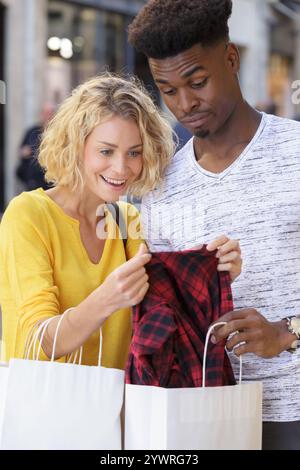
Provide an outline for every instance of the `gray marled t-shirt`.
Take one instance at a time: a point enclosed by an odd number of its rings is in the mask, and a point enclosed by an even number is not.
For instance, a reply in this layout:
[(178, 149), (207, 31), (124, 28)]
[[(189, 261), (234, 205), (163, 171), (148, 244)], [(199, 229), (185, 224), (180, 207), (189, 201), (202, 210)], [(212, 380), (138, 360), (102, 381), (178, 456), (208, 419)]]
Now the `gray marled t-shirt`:
[[(221, 173), (215, 174), (205, 170), (196, 162), (192, 138), (175, 156), (167, 171), (163, 188), (152, 192), (142, 200), (142, 218), (144, 234), (152, 251), (171, 251), (182, 250), (211, 241), (223, 233), (240, 242), (244, 264), (242, 275), (232, 284), (235, 308), (254, 307), (272, 322), (289, 315), (300, 314), (300, 123), (262, 113), (261, 123), (253, 139), (234, 163)], [(252, 354), (245, 355), (243, 359), (243, 379), (248, 380), (262, 380), (264, 385), (264, 402), (263, 417), (265, 421), (289, 421), (300, 420), (300, 348), (293, 354), (286, 352), (272, 359), (262, 359)], [(237, 358), (231, 354), (233, 365), (237, 373)]]

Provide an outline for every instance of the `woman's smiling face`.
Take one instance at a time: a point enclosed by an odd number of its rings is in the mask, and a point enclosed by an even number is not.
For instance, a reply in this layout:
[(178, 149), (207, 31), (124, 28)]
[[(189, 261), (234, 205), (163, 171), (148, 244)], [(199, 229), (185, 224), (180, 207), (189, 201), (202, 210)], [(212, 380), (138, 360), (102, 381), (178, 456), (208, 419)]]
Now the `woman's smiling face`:
[(142, 171), (143, 163), (143, 146), (139, 128), (133, 119), (126, 119), (119, 116), (114, 116), (96, 127), (86, 139), (84, 151), (84, 179), (85, 187), (102, 200), (108, 202), (118, 200), (121, 195), (126, 193), (129, 186), (138, 178)]

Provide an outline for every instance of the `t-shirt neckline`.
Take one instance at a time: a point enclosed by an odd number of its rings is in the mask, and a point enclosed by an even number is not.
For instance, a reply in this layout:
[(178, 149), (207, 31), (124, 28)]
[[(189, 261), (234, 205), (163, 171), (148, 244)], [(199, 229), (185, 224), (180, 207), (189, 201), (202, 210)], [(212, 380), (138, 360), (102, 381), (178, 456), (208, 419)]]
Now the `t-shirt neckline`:
[(197, 161), (194, 149), (194, 137), (190, 139), (189, 146), (190, 144), (190, 149), (189, 153), (192, 164), (197, 171), (198, 172), (208, 177), (213, 179), (220, 180), (224, 178), (238, 165), (247, 157), (251, 149), (255, 144), (265, 128), (267, 121), (267, 116), (265, 112), (261, 112), (261, 120), (259, 125), (252, 139), (239, 156), (233, 163), (220, 173), (214, 173), (204, 169)]

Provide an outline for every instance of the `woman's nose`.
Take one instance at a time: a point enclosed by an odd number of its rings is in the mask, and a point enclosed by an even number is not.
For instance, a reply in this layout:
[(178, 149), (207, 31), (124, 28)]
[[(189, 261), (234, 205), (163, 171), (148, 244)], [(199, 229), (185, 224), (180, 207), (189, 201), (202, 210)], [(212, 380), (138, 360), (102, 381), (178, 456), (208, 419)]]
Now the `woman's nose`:
[(112, 163), (112, 169), (113, 169), (115, 174), (121, 176), (126, 176), (127, 165), (126, 164), (126, 160), (123, 156), (121, 157), (117, 157)]

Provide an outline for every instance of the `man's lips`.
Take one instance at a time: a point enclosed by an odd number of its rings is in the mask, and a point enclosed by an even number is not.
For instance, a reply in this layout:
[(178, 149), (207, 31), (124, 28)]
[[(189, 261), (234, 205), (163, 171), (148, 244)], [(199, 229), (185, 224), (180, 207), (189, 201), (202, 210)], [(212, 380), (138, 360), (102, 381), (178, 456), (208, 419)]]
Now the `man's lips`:
[(206, 120), (210, 113), (209, 111), (205, 112), (202, 112), (195, 115), (191, 117), (187, 118), (181, 120), (182, 124), (189, 125), (193, 126), (195, 124)]

